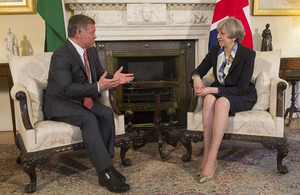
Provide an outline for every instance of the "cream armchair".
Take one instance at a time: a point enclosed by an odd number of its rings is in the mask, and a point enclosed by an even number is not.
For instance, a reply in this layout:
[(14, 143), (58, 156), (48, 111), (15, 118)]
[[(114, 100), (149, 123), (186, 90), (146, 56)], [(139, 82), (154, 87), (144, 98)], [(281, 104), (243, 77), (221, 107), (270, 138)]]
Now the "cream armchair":
[[(43, 53), (38, 55), (22, 57), (11, 55), (8, 56), (9, 64), (14, 85), (11, 90), (11, 96), (14, 100), (15, 107), (17, 112), (16, 117), (17, 128), (19, 132), (14, 132), (15, 138), (15, 143), (21, 152), (20, 156), (16, 161), (22, 165), (24, 171), (30, 176), (30, 183), (26, 185), (25, 190), (27, 193), (36, 191), (36, 173), (35, 169), (38, 164), (48, 162), (53, 154), (84, 148), (81, 135), (81, 131), (79, 127), (70, 125), (66, 123), (48, 120), (44, 120), (42, 109), (43, 98), (44, 90), (47, 84), (48, 72), (52, 53)], [(113, 108), (114, 112), (114, 119), (116, 130), (116, 134), (115, 147), (121, 147), (120, 157), (123, 165), (127, 166), (131, 164), (131, 160), (125, 158), (125, 154), (131, 146), (131, 142), (128, 136), (125, 135), (124, 115), (119, 112), (114, 101), (114, 91), (108, 91), (106, 90), (101, 92), (102, 94), (98, 101)]]
[[(281, 49), (269, 52), (256, 52), (255, 66), (253, 75), (253, 79), (258, 95), (258, 99), (252, 110), (236, 113), (235, 117), (230, 117), (228, 127), (224, 136), (224, 139), (228, 139), (235, 138), (247, 141), (254, 141), (261, 142), (267, 149), (278, 149), (277, 160), (277, 168), (280, 173), (287, 173), (288, 171), (287, 167), (282, 165), (282, 161), (288, 152), (288, 145), (286, 137), (284, 135), (284, 91), (287, 87), (288, 83), (278, 77), (279, 72)], [(202, 111), (202, 98), (193, 95), (193, 99), (189, 110), (187, 114), (187, 131), (183, 132), (182, 142), (188, 152), (182, 156), (182, 160), (186, 162), (191, 160), (192, 149), (191, 145), (191, 141), (196, 142), (203, 140)], [(210, 71), (203, 79), (204, 85), (208, 86), (215, 80)]]

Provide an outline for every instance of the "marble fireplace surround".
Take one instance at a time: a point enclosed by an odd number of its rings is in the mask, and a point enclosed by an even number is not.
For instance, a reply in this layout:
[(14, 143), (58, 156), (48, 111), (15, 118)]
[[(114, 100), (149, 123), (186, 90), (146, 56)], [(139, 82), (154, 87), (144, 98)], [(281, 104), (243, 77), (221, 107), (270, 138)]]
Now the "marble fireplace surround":
[(84, 14), (93, 18), (96, 23), (96, 33), (97, 37), (96, 41), (115, 41), (148, 40), (195, 40), (195, 61), (197, 65), (204, 57), (207, 52), (208, 48), (209, 31), (215, 5), (215, 0), (65, 0), (65, 6), (76, 14)]

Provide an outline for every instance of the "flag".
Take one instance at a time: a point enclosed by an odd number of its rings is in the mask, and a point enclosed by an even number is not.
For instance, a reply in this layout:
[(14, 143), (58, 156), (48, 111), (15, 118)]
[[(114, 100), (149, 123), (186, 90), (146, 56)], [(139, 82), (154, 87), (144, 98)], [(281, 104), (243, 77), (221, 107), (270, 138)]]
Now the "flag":
[(241, 21), (244, 27), (245, 31), (245, 35), (243, 40), (241, 44), (249, 48), (253, 49), (253, 43), (251, 27), (250, 16), (250, 9), (248, 0), (216, 0), (216, 3), (213, 17), (210, 31), (209, 46), (209, 50), (213, 45), (217, 45), (218, 44), (217, 35), (218, 34), (217, 30), (217, 26), (219, 22), (227, 18), (228, 17), (233, 17)]
[(66, 39), (66, 24), (64, 4), (64, 0), (37, 0), (37, 11), (44, 20), (46, 25), (45, 46), (45, 52), (52, 52), (56, 50)]

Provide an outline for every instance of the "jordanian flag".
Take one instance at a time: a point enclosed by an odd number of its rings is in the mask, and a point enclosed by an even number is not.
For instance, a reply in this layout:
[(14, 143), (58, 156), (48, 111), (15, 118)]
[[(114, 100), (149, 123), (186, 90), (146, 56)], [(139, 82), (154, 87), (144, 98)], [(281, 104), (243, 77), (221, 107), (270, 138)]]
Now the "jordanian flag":
[(66, 24), (64, 4), (64, 0), (37, 0), (37, 11), (44, 20), (46, 24), (45, 50), (45, 52), (52, 52), (56, 50), (66, 39)]
[(228, 17), (233, 17), (240, 20), (242, 23), (244, 27), (245, 31), (245, 35), (243, 40), (241, 44), (249, 48), (253, 49), (253, 43), (251, 27), (250, 16), (250, 10), (248, 0), (216, 0), (216, 3), (213, 17), (211, 26), (209, 42), (209, 50), (214, 45), (215, 45), (219, 44), (217, 38), (217, 24)]

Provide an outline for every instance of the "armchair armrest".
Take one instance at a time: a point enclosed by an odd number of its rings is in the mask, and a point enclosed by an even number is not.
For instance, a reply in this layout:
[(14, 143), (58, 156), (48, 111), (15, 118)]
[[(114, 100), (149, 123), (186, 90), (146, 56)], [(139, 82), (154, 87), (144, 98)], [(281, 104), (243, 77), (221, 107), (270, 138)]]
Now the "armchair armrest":
[(116, 135), (121, 135), (125, 134), (125, 123), (124, 116), (119, 110), (115, 100), (115, 89), (111, 89), (109, 90), (105, 90), (101, 91), (101, 96), (98, 100), (100, 103), (109, 107), (112, 108), (113, 112), (114, 112), (114, 118)]
[(116, 115), (123, 115), (119, 110), (117, 104), (116, 105), (115, 94), (115, 87), (114, 89), (106, 90), (101, 91), (101, 96), (97, 101), (106, 106), (111, 107)]
[(194, 93), (194, 89), (192, 92), (192, 97), (190, 106), (188, 112), (194, 112), (197, 106), (198, 102), (198, 96)]
[(283, 117), (284, 115), (284, 92), (287, 88), (288, 87), (288, 83), (284, 80), (278, 77), (276, 77), (271, 80), (270, 97), (270, 112), (274, 119), (277, 117)]
[(112, 88), (114, 89), (110, 89), (109, 92), (109, 98), (111, 105), (112, 108), (114, 112), (118, 115), (124, 115), (120, 112), (115, 99), (115, 94), (116, 88)]
[[(33, 121), (32, 110), (31, 100), (29, 94), (29, 93), (26, 88), (26, 87), (19, 83), (16, 83), (12, 88), (10, 92), (12, 99), (19, 104), (22, 121), (25, 128), (27, 130), (33, 129), (33, 125), (34, 126), (32, 122)], [(13, 107), (12, 109), (14, 109)]]

